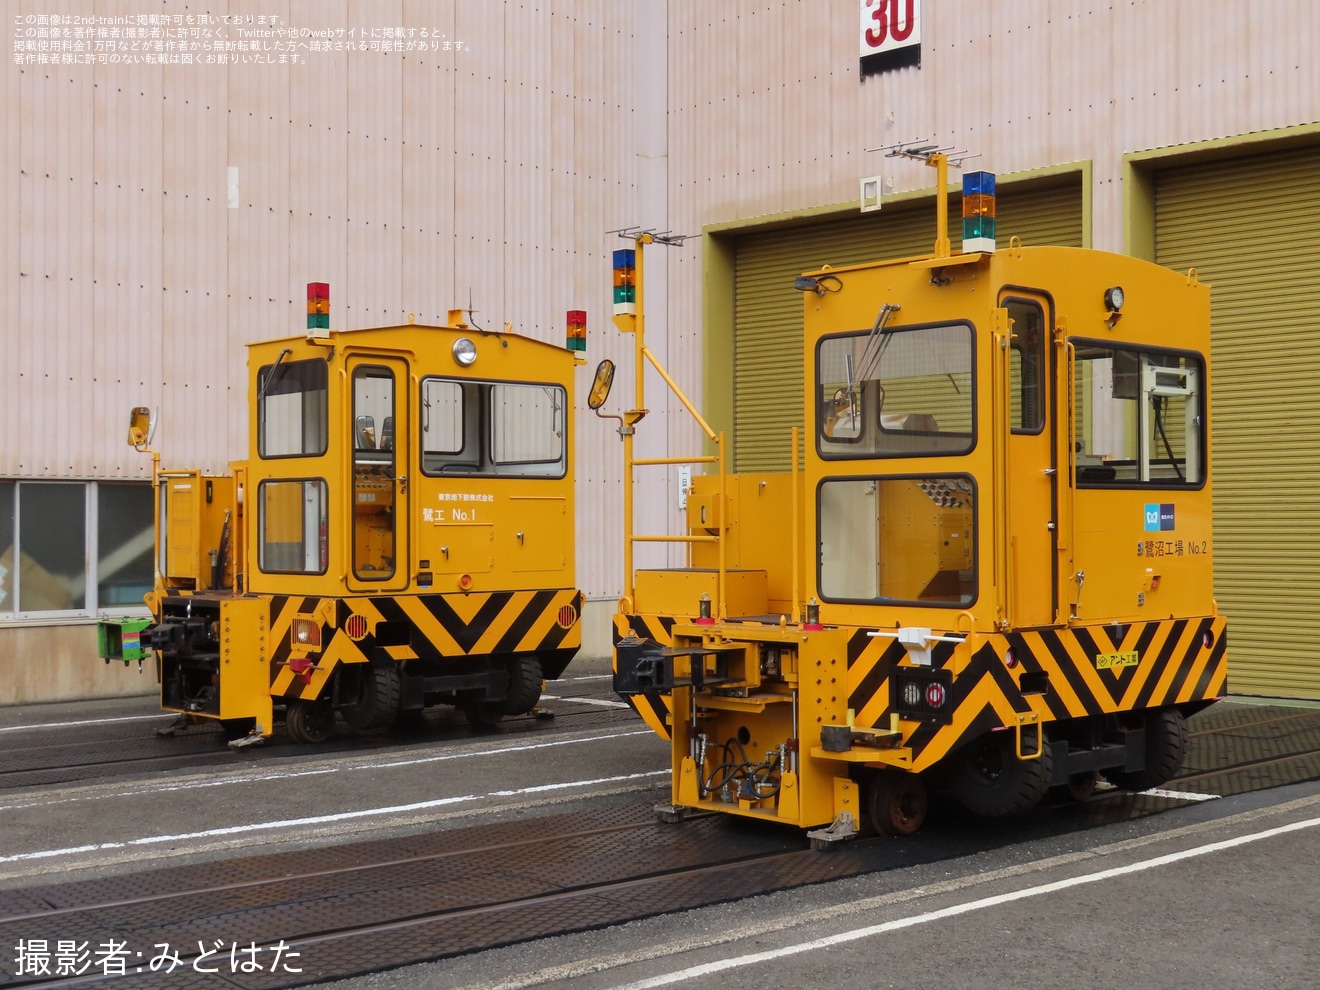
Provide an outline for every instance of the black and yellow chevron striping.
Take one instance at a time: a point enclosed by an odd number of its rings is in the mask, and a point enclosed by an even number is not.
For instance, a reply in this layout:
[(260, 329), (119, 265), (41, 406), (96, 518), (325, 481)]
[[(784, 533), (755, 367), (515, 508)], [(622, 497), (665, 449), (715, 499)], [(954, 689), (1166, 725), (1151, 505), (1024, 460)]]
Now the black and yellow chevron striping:
[[(620, 640), (631, 636), (655, 641), (663, 646), (673, 646), (672, 628), (679, 619), (668, 616), (640, 615), (624, 615), (617, 612), (614, 616), (613, 641), (616, 645)], [(669, 721), (672, 707), (672, 696), (655, 691), (648, 691), (641, 694), (624, 696), (624, 700), (628, 702), (648, 726), (658, 735), (667, 740), (672, 740), (672, 728)]]
[[(989, 730), (1019, 724), (1021, 715), (1041, 723), (1213, 700), (1227, 693), (1225, 618), (1221, 616), (1081, 628), (1032, 630), (982, 637), (969, 658), (953, 643), (936, 643), (931, 652), (931, 669), (949, 671), (948, 719), (922, 723), (904, 739), (919, 767), (934, 763), (962, 741)], [(848, 669), (849, 701), (857, 726), (878, 726), (891, 709), (903, 710), (891, 687), (895, 672), (910, 668), (905, 649), (893, 639), (871, 638), (861, 629), (849, 641)]]
[[(381, 654), (398, 661), (526, 654), (540, 654), (546, 678), (558, 677), (581, 642), (582, 593), (574, 589), (324, 599), (316, 597), (276, 596), (270, 597), (271, 635), (275, 645), (271, 666), (271, 693), (276, 696), (315, 697), (325, 678), (310, 678), (292, 669), (289, 661), (293, 654), (290, 629), (294, 617), (330, 613), (334, 622), (321, 621), (322, 644), (317, 667), (325, 670), (339, 663), (361, 663)], [(355, 624), (363, 630), (360, 636), (349, 635)]]
[[(922, 720), (907, 715), (894, 692), (895, 671), (914, 670), (905, 648), (892, 638), (871, 636), (866, 628), (851, 633), (847, 645), (848, 704), (858, 728), (886, 727), (890, 711), (899, 711), (908, 729), (904, 740), (919, 768), (939, 760), (962, 742), (993, 729), (1082, 718), (1209, 701), (1226, 694), (1226, 620), (1219, 615), (1197, 618), (1062, 629), (1044, 629), (978, 636), (970, 643), (937, 642), (932, 646), (930, 667), (915, 670), (944, 672), (943, 682), (948, 683), (947, 718)], [(615, 615), (614, 641), (633, 636), (672, 646), (673, 617)], [(647, 724), (663, 738), (671, 738), (671, 696), (653, 691), (625, 697)]]

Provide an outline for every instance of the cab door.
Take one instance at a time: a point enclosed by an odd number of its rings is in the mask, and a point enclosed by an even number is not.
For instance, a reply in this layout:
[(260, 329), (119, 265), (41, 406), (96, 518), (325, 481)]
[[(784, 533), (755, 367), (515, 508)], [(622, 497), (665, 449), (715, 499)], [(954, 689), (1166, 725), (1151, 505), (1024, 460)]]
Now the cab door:
[(1013, 288), (1000, 291), (1000, 306), (1007, 310), (1010, 324), (1005, 382), (1009, 427), (1006, 449), (1006, 480), (1009, 601), (1009, 621), (1016, 627), (1044, 626), (1056, 622), (1057, 598), (1058, 467), (1056, 457), (1057, 404), (1054, 389), (1052, 330), (1053, 321), (1052, 302), (1044, 293)]
[(409, 380), (407, 363), (401, 359), (367, 355), (349, 358), (350, 416), (347, 443), (349, 447), (351, 508), (348, 555), (348, 587), (356, 591), (389, 592), (407, 588), (410, 574), (408, 520)]

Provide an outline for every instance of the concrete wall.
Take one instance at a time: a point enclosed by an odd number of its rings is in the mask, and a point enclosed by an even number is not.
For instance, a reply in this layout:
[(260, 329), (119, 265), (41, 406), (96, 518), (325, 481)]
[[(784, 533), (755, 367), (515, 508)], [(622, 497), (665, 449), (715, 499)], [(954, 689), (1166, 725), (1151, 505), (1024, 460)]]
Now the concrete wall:
[(154, 664), (148, 661), (139, 673), (136, 663), (126, 666), (120, 662), (107, 664), (97, 657), (97, 637), (95, 624), (0, 627), (0, 655), (6, 658), (0, 666), (0, 697), (5, 705), (153, 694), (158, 690)]

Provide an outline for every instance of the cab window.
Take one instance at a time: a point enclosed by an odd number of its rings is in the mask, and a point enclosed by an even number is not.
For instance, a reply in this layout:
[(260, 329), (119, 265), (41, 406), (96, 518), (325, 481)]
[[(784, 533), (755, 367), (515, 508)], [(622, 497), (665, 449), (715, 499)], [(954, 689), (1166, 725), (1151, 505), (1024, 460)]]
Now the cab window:
[(1073, 340), (1074, 353), (1072, 390), (1075, 413), (1074, 464), (1078, 487), (1146, 487), (1161, 488), (1200, 487), (1206, 478), (1205, 365), (1199, 354)]
[(818, 489), (819, 548), (818, 585), (824, 601), (880, 603), (903, 603), (964, 608), (976, 599), (975, 485), (970, 475), (948, 475), (827, 479)]
[(1046, 362), (1044, 313), (1040, 305), (1033, 301), (1021, 300), (1008, 300), (1005, 304), (1011, 321), (1009, 385), (1010, 420), (1013, 433), (1037, 434), (1043, 429), (1045, 420), (1045, 368)]
[(327, 565), (327, 546), (328, 498), (326, 482), (322, 479), (266, 480), (259, 485), (257, 494), (258, 568), (267, 573), (324, 573)]
[(548, 384), (428, 378), (420, 383), (422, 470), (426, 475), (484, 477), (563, 477), (567, 470), (566, 419), (566, 392), (561, 386)]
[(816, 351), (817, 447), (825, 459), (967, 453), (974, 443), (973, 333), (966, 322), (863, 331), (821, 338)]
[(263, 458), (321, 455), (327, 450), (327, 366), (324, 360), (311, 359), (296, 361), (279, 360), (260, 369), (257, 378), (258, 454)]

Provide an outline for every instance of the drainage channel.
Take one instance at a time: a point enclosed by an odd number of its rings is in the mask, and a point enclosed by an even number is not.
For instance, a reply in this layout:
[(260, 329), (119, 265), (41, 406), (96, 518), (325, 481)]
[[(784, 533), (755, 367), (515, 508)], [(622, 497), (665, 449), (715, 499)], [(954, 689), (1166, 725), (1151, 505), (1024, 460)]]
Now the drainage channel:
[[(109, 979), (122, 988), (229, 985), (260, 990), (340, 978), (852, 876), (914, 866), (1151, 815), (1198, 800), (1221, 778), (1225, 794), (1320, 777), (1320, 713), (1259, 709), (1213, 722), (1196, 718), (1186, 774), (1156, 794), (1105, 793), (1082, 805), (1052, 804), (1023, 819), (988, 824), (951, 814), (909, 841), (862, 840), (826, 854), (811, 851), (800, 833), (724, 816), (706, 816), (675, 826), (657, 824), (649, 806), (606, 809), (379, 841), (162, 869), (125, 877), (0, 892), (0, 939), (9, 945), (67, 946), (72, 963), (59, 970), (52, 956), (48, 974), (23, 969), (13, 957), (0, 960), (4, 986), (75, 986)], [(120, 952), (115, 969), (106, 970), (106, 946)]]

